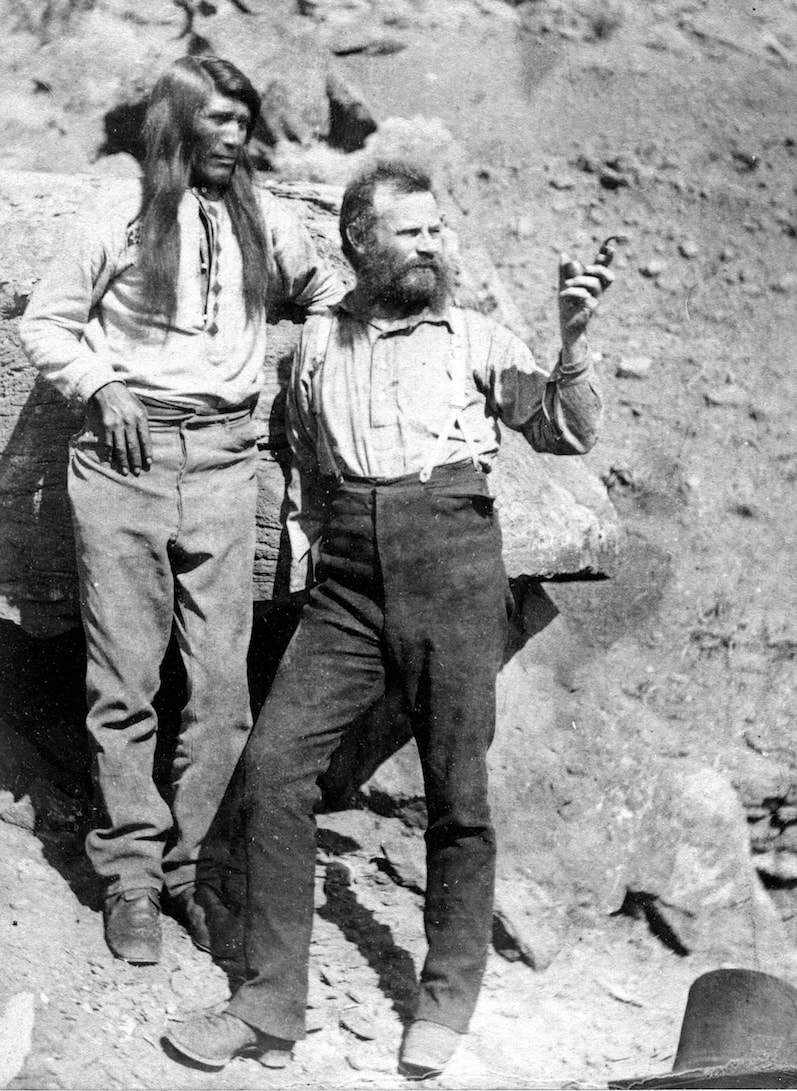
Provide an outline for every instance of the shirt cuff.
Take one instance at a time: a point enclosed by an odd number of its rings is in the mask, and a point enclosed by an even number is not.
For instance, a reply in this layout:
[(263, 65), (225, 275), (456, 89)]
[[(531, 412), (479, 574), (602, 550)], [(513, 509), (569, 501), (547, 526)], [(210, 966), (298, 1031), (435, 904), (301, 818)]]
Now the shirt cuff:
[(318, 559), (320, 543), (316, 542), (300, 557), (292, 558), (289, 579), (289, 594), (295, 594), (309, 590), (316, 583), (315, 571)]
[(99, 362), (95, 362), (90, 365), (74, 383), (70, 399), (75, 404), (84, 406), (95, 393), (104, 386), (112, 382), (123, 382), (120, 376), (114, 372), (112, 368)]
[(562, 348), (555, 369), (549, 378), (553, 381), (569, 382), (579, 377), (589, 370), (592, 364), (591, 355), (586, 337), (581, 336), (572, 345)]

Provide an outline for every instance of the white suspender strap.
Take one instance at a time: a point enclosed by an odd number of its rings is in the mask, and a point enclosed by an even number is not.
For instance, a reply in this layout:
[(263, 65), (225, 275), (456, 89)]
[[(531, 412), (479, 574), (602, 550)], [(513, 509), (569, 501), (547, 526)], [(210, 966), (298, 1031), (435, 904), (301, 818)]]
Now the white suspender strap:
[(479, 469), (478, 451), (469, 434), (464, 418), (464, 410), (467, 404), (466, 391), (467, 352), (462, 319), (456, 308), (451, 308), (451, 326), (452, 326), (450, 362), (447, 368), (451, 384), (449, 410), (444, 424), (439, 432), (425, 464), (419, 475), (420, 481), (424, 483), (428, 481), (435, 466), (442, 464), (448, 442), (454, 430), (458, 426), (468, 448), (474, 468)]

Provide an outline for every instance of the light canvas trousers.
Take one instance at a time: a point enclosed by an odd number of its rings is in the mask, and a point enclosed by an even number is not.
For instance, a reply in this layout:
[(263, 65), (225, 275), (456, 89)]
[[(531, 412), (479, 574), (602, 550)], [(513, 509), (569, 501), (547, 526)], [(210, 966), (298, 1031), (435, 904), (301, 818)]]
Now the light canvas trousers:
[[(106, 880), (108, 894), (139, 887), (179, 889), (194, 880), (198, 855), (252, 725), (245, 664), (251, 631), (257, 449), (250, 415), (244, 412), (222, 416), (192, 416), (152, 423), (153, 461), (150, 471), (124, 477), (100, 459), (96, 437), (86, 430), (73, 440), (68, 480), (79, 571), (82, 617), (87, 643), (87, 726), (93, 753), (98, 825), (87, 835), (86, 850), (97, 873)], [(158, 726), (153, 701), (160, 685), (160, 668), (173, 630), (187, 674), (187, 695), (166, 799), (153, 782), (153, 766)]]

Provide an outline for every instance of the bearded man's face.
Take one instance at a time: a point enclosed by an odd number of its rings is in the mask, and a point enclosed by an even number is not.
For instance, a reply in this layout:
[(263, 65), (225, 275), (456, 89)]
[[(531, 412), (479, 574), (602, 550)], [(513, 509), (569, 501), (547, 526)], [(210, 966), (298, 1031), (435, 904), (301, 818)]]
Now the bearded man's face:
[(403, 314), (416, 313), (427, 308), (440, 311), (450, 293), (452, 272), (443, 247), (443, 228), (437, 203), (431, 192), (399, 193), (385, 183), (377, 187), (373, 201), (375, 217), (368, 244), (359, 255), (357, 271), (359, 285), (366, 295), (391, 310)]

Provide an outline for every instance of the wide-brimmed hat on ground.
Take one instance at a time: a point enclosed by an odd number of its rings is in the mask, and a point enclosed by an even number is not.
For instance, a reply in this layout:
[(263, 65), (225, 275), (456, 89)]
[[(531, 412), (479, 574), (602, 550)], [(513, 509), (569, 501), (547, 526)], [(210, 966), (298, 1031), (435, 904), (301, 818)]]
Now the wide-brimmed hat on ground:
[(797, 1088), (797, 990), (781, 979), (761, 972), (738, 969), (719, 969), (703, 975), (694, 981), (690, 989), (674, 1064), (670, 1072), (657, 1076), (643, 1076), (610, 1081), (609, 1087), (627, 1089), (684, 1088)]

